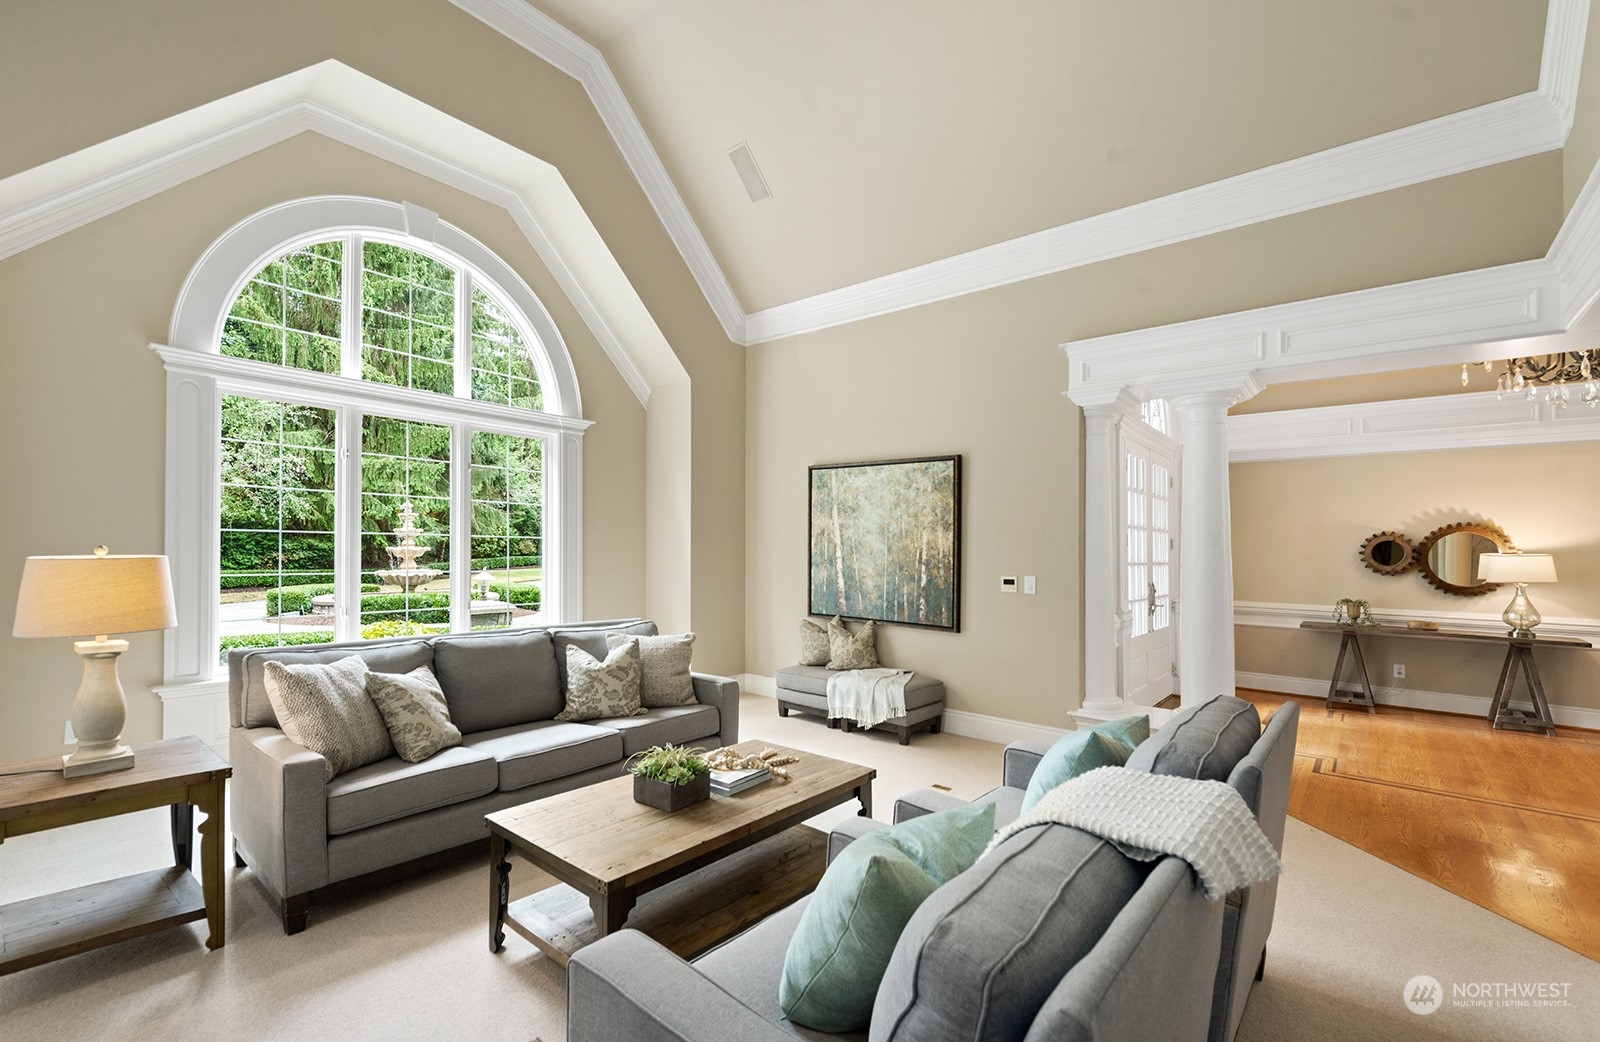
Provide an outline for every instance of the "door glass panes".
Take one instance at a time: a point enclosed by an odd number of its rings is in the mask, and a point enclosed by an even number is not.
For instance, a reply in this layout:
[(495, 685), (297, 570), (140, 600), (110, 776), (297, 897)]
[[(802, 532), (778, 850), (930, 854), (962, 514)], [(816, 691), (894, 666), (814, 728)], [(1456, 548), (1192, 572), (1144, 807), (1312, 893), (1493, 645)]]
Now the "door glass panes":
[(364, 580), (370, 571), (378, 591), (363, 593), (360, 614), (361, 636), (370, 638), (449, 630), (450, 429), (444, 426), (369, 415), (362, 420), (361, 457), (361, 559)]
[(235, 301), (224, 324), (220, 354), (324, 373), (336, 373), (340, 370), (342, 239), (306, 246), (276, 259), (254, 275)]
[(1149, 586), (1151, 581), (1150, 520), (1148, 489), (1150, 462), (1138, 455), (1131, 453), (1126, 456), (1127, 487), (1126, 492), (1127, 514), (1126, 534), (1127, 540), (1127, 593), (1131, 627), (1130, 636), (1137, 637), (1150, 631)]
[(417, 252), (389, 244), (371, 241), (363, 243), (362, 300), (362, 367), (364, 379), (448, 395), (454, 394), (454, 371), (455, 273), (449, 266)]
[(1159, 463), (1152, 463), (1150, 486), (1150, 582), (1154, 588), (1154, 597), (1149, 612), (1150, 630), (1159, 631), (1170, 624), (1170, 590), (1172, 542), (1170, 521), (1172, 482), (1170, 471)]
[(221, 397), (221, 474), (219, 606), (221, 658), (232, 648), (320, 642), (333, 639), (333, 617), (335, 421), (331, 410), (241, 396)]
[(477, 400), (543, 411), (542, 392), (532, 355), (521, 334), (504, 309), (480, 289), (474, 287), (472, 294), (471, 325), (471, 396)]
[(472, 508), (471, 531), (473, 583), (472, 628), (487, 629), (538, 623), (541, 604), (543, 571), (543, 443), (541, 439), (481, 432), (472, 434)]

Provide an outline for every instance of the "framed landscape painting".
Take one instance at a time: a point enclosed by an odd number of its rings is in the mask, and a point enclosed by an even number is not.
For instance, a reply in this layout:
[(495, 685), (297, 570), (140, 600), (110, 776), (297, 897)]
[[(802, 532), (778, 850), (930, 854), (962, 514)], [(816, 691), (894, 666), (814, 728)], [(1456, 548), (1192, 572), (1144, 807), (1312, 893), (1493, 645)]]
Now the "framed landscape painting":
[(809, 607), (810, 613), (959, 631), (961, 456), (810, 466)]

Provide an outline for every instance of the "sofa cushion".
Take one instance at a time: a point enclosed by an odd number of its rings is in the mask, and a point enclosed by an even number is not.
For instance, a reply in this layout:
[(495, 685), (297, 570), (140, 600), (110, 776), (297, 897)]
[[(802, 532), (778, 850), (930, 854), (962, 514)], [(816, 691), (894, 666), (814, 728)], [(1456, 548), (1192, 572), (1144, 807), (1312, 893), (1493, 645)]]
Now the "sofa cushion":
[[(776, 671), (775, 679), (777, 688), (825, 698), (828, 678), (836, 672), (825, 667), (801, 665), (782, 668)], [(904, 690), (907, 711), (943, 700), (945, 692), (942, 680), (914, 671)]]
[(606, 636), (608, 653), (632, 638), (638, 642), (641, 668), (640, 703), (645, 708), (692, 705), (696, 700), (691, 673), (692, 648), (695, 638), (694, 633), (653, 636), (635, 636), (608, 632)]
[(875, 645), (876, 622), (868, 619), (858, 632), (852, 634), (840, 618), (835, 617), (828, 625), (830, 652), (827, 668), (836, 670), (877, 668), (879, 664)]
[[(810, 666), (826, 666), (830, 656), (830, 646), (827, 628), (806, 617), (799, 622), (800, 644), (800, 664)], [(835, 621), (843, 622), (836, 617)]]
[(546, 721), (469, 735), (464, 741), (465, 746), (492, 756), (498, 765), (498, 790), (509, 791), (563, 777), (609, 763), (619, 763), (624, 757), (623, 741), (618, 732), (586, 724)]
[(484, 752), (456, 746), (442, 751), (415, 765), (393, 757), (352, 771), (335, 779), (328, 787), (327, 811), (329, 835), (340, 835), (484, 795), (495, 790), (497, 775), (494, 758)]
[(621, 734), (624, 757), (661, 744), (687, 745), (718, 736), (720, 729), (720, 716), (716, 707), (705, 705), (648, 709), (637, 717), (601, 718), (589, 722), (592, 726), (608, 728)]
[(460, 731), (452, 722), (438, 681), (429, 666), (422, 666), (403, 675), (368, 672), (367, 677), (367, 692), (381, 713), (397, 755), (408, 763), (420, 762), (442, 749), (460, 744), (462, 736)]
[(1043, 756), (1032, 774), (1020, 809), (1025, 812), (1040, 800), (1047, 792), (1066, 781), (1099, 767), (1124, 765), (1136, 746), (1149, 737), (1149, 716), (1137, 716), (1110, 721), (1085, 729), (1071, 732), (1056, 741)]
[(567, 665), (565, 708), (553, 718), (562, 722), (591, 720), (603, 717), (627, 717), (640, 715), (646, 711), (640, 704), (641, 675), (638, 638), (629, 637), (599, 662), (578, 646), (566, 647)]
[(617, 634), (639, 636), (657, 636), (657, 627), (652, 621), (637, 622), (557, 629), (550, 631), (555, 644), (554, 650), (561, 690), (565, 691), (567, 681), (566, 666), (567, 662), (566, 647), (578, 646), (598, 661), (604, 661), (609, 651), (606, 638), (608, 634)]
[(360, 656), (350, 655), (336, 662), (287, 665), (274, 660), (264, 664), (265, 687), (287, 738), (323, 756), (327, 781), (344, 772), (389, 757), (394, 751), (382, 716), (366, 692), (367, 665)]
[(1066, 826), (1055, 824), (1025, 829), (998, 845), (971, 869), (940, 888), (917, 910), (903, 932), (880, 986), (872, 1017), (871, 1036), (876, 1042), (1020, 1039), (1064, 973), (1089, 951), (1143, 881), (1146, 867), (1127, 859), (1105, 840)]
[(796, 1023), (831, 1032), (859, 1030), (869, 1023), (878, 986), (901, 933), (917, 907), (941, 885), (972, 866), (994, 834), (992, 805), (975, 804), (924, 816), (862, 836), (846, 847), (826, 869), (788, 946), (779, 991), (779, 1006)]
[(369, 646), (340, 645), (321, 649), (282, 647), (230, 652), (230, 674), (237, 655), (240, 692), (241, 724), (246, 727), (282, 727), (266, 693), (264, 672), (266, 662), (275, 661), (287, 664), (331, 663), (355, 655), (361, 657), (370, 670), (400, 675), (433, 661), (432, 647), (427, 641), (415, 640)]
[(553, 718), (563, 707), (551, 636), (543, 631), (509, 631), (490, 635), (470, 634), (437, 637), (433, 643), (434, 669), (443, 690), (453, 723), (465, 734)]
[(1128, 769), (1206, 780), (1226, 781), (1233, 769), (1262, 736), (1259, 715), (1253, 703), (1231, 696), (1223, 695), (1178, 714), (1150, 740), (1141, 744), (1127, 762)]

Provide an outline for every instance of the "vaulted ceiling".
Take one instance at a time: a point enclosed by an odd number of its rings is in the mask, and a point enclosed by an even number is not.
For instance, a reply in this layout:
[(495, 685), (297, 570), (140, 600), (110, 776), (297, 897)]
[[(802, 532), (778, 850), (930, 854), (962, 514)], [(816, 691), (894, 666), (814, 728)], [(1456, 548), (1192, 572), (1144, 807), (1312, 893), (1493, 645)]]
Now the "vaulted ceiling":
[[(1529, 92), (1539, 87), (1547, 4), (1538, 0), (1216, 0), (1198, 5), (1156, 0), (1009, 0), (988, 4), (943, 0), (533, 0), (535, 6), (592, 43), (603, 53), (745, 310), (768, 308)], [(773, 195), (752, 204), (727, 153), (747, 142)]]

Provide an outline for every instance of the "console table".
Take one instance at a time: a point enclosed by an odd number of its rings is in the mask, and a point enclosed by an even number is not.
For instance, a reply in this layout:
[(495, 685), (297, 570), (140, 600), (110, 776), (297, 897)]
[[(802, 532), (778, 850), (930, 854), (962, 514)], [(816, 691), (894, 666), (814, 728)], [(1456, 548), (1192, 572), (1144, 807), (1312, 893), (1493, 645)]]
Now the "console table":
[[(56, 827), (169, 805), (174, 866), (0, 906), (0, 975), (182, 923), (205, 919), (209, 925), (208, 950), (224, 945), (225, 911), (223, 847), (224, 783), (232, 769), (196, 736), (133, 745), (136, 765), (125, 770), (68, 779), (62, 775), (59, 755), (0, 766), (0, 840)], [(200, 826), (200, 882), (191, 873), (194, 808), (206, 816)]]
[[(1507, 645), (1507, 652), (1487, 718), (1495, 728), (1536, 731), (1551, 735), (1555, 734), (1555, 725), (1532, 652), (1535, 647), (1589, 649), (1593, 644), (1579, 638), (1545, 636), (1517, 637), (1513, 635), (1444, 630), (1428, 630), (1390, 625), (1355, 625), (1316, 621), (1302, 621), (1301, 629), (1340, 632), (1341, 640), (1326, 703), (1331, 708), (1336, 702), (1359, 705), (1374, 713), (1375, 703), (1359, 642), (1360, 636), (1497, 643)], [(1339, 684), (1348, 653), (1352, 656), (1359, 676), (1360, 691), (1340, 692)], [(1519, 674), (1526, 680), (1533, 712), (1514, 708), (1510, 701)]]

